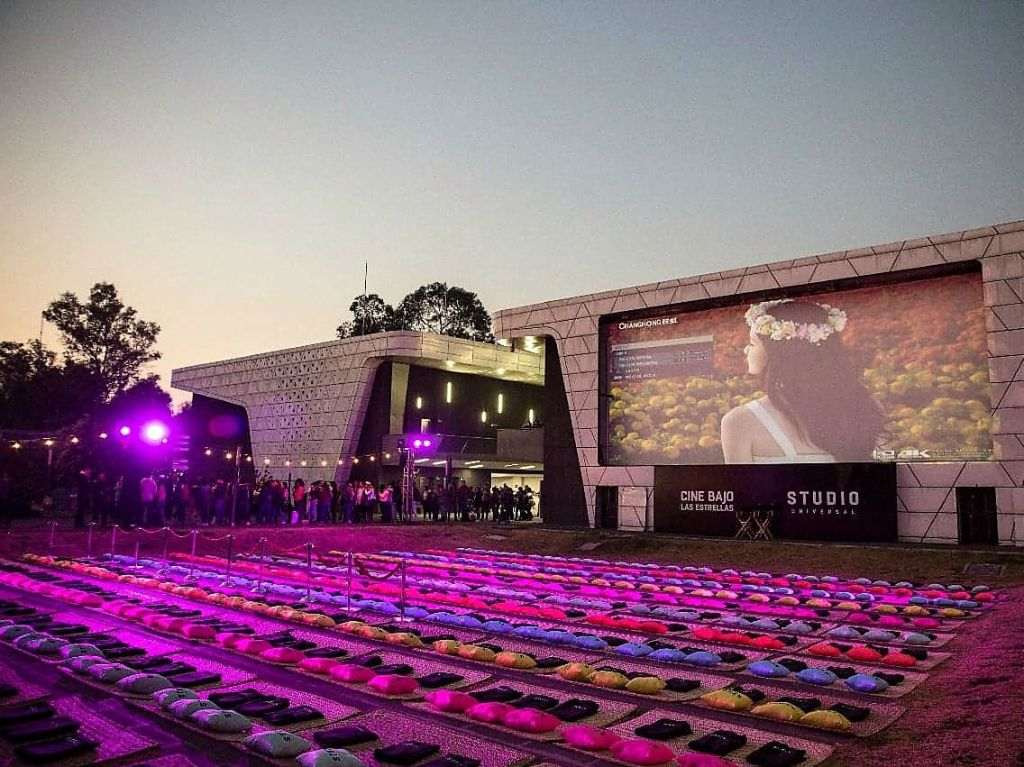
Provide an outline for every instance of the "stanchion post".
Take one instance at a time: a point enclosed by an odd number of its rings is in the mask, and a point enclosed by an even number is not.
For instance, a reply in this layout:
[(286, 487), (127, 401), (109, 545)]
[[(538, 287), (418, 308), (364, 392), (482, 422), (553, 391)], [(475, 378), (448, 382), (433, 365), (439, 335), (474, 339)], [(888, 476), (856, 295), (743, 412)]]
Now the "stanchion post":
[(234, 536), (230, 534), (227, 537), (227, 551), (226, 574), (226, 581), (230, 580), (231, 576)]
[(406, 560), (402, 559), (400, 563), (401, 588), (400, 595), (400, 621), (403, 622), (407, 620), (406, 612)]
[(346, 608), (347, 612), (351, 617), (352, 607), (352, 592), (353, 570), (354, 565), (353, 558), (353, 553), (350, 549), (348, 553), (348, 570), (347, 593), (347, 597)]
[(140, 558), (140, 541), (137, 537), (135, 544), (135, 567), (137, 570), (140, 566), (139, 562)]
[(197, 549), (198, 534), (199, 530), (194, 528), (191, 532), (192, 537), (191, 548), (191, 554), (189, 564), (189, 574), (186, 579), (190, 581), (194, 579), (195, 557)]
[(49, 548), (49, 552), (51, 555), (54, 547), (55, 539), (55, 533), (57, 525), (57, 521), (51, 521), (50, 525)]
[(170, 533), (170, 529), (167, 525), (163, 529), (164, 536), (163, 536), (162, 559), (166, 561), (168, 556), (169, 539)]
[(87, 526), (87, 534), (86, 549), (87, 547), (86, 557), (91, 560), (92, 557), (92, 547), (93, 529), (95, 525), (95, 522), (90, 521)]
[(257, 547), (259, 552), (257, 560), (256, 575), (256, 582), (253, 591), (255, 593), (261, 593), (261, 584), (262, 568), (264, 565), (266, 538), (264, 537), (259, 538)]
[(191, 550), (191, 557), (195, 558), (196, 554), (198, 534), (198, 529), (193, 529), (191, 535), (192, 535)]
[(112, 558), (115, 553), (118, 525), (115, 523), (112, 528), (111, 543), (111, 549), (110, 554)]
[(312, 555), (314, 544), (311, 542), (307, 542), (306, 546), (307, 552), (307, 574), (306, 595), (305, 600), (308, 604), (310, 602), (312, 579)]

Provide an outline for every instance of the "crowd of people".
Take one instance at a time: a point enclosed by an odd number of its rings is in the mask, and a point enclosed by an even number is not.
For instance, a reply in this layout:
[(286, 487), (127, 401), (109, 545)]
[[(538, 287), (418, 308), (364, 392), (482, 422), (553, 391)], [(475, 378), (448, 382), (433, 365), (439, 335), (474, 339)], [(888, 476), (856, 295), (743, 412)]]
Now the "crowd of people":
[(75, 497), (75, 525), (82, 528), (89, 521), (104, 527), (114, 523), (127, 527), (189, 527), (250, 524), (269, 525), (383, 523), (419, 520), (440, 522), (490, 520), (500, 523), (533, 519), (536, 502), (532, 489), (526, 486), (471, 487), (460, 478), (430, 480), (414, 486), (411, 504), (403, 503), (402, 488), (396, 483), (314, 481), (307, 485), (302, 478), (287, 482), (265, 474), (257, 479), (253, 488), (217, 479), (191, 478), (183, 473), (145, 474), (136, 483), (124, 476), (112, 477), (85, 467), (77, 477)]

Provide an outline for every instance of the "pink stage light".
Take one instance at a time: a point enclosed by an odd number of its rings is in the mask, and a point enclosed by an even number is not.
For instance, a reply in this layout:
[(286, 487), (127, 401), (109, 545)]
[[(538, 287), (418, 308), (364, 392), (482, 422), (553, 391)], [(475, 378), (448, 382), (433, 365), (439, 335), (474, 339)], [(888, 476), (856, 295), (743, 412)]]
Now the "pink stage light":
[(130, 426), (125, 425), (120, 427), (119, 433), (122, 437), (126, 437), (130, 435), (132, 431)]
[(141, 433), (142, 439), (149, 444), (156, 445), (166, 442), (169, 432), (168, 427), (163, 423), (159, 421), (150, 421), (143, 425)]

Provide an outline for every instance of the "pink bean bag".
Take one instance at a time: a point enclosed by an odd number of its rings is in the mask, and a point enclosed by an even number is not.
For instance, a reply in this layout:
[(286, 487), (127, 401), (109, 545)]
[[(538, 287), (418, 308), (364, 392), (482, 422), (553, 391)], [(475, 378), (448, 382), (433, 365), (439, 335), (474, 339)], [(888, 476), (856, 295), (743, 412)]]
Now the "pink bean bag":
[(244, 638), (237, 642), (234, 649), (252, 655), (259, 655), (272, 647), (268, 641), (251, 638)]
[(236, 649), (239, 642), (248, 638), (246, 635), (233, 632), (220, 632), (215, 635), (215, 640), (219, 645), (228, 649)]
[(386, 695), (407, 695), (413, 693), (418, 687), (418, 683), (415, 678), (393, 674), (386, 674), (384, 675), (376, 675), (368, 682), (368, 686)]
[(907, 654), (899, 652), (891, 652), (881, 659), (884, 665), (900, 667), (909, 667), (914, 666), (917, 662), (915, 658)]
[(182, 634), (186, 637), (191, 639), (208, 640), (212, 640), (216, 637), (216, 632), (214, 628), (208, 625), (188, 623), (182, 629)]
[(261, 659), (276, 663), (292, 665), (297, 664), (306, 657), (304, 653), (293, 648), (285, 647), (273, 647), (258, 654)]
[(512, 710), (512, 707), (500, 702), (487, 702), (483, 703), (479, 703), (469, 708), (464, 712), (466, 716), (477, 721), (494, 724), (501, 723), (505, 715)]
[(623, 740), (611, 747), (612, 754), (618, 759), (631, 764), (642, 765), (660, 765), (673, 761), (675, 754), (671, 749), (663, 744), (645, 740)]
[(342, 664), (338, 661), (330, 658), (311, 658), (307, 657), (298, 662), (298, 667), (303, 670), (318, 674), (329, 674), (333, 669)]
[(461, 692), (450, 690), (435, 690), (428, 693), (425, 697), (426, 701), (439, 710), (452, 713), (461, 713), (478, 704), (478, 701), (470, 695)]
[(530, 708), (513, 709), (502, 718), (502, 725), (517, 731), (537, 734), (552, 732), (561, 725), (561, 720), (554, 716), (545, 712)]
[(364, 667), (351, 664), (339, 664), (331, 669), (328, 673), (332, 678), (345, 683), (362, 684), (368, 682), (376, 676), (372, 670)]
[(564, 728), (561, 732), (563, 739), (574, 747), (589, 751), (600, 751), (609, 749), (621, 740), (619, 736), (605, 729), (583, 725), (572, 725)]

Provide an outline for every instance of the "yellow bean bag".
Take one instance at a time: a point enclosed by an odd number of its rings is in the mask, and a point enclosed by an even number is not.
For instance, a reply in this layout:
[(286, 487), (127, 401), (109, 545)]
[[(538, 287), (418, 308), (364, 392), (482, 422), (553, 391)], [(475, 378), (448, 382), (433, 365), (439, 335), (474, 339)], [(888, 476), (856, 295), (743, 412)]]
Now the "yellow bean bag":
[(661, 678), (654, 676), (640, 676), (629, 680), (625, 686), (625, 690), (635, 693), (649, 695), (659, 694), (667, 685)]
[(833, 731), (846, 731), (850, 730), (852, 726), (850, 720), (838, 712), (829, 710), (817, 710), (803, 715), (798, 722), (801, 724)]
[(391, 643), (398, 644), (409, 647), (418, 648), (424, 646), (422, 640), (414, 634), (406, 632), (397, 632), (388, 634), (387, 641)]
[(797, 722), (804, 716), (804, 712), (795, 705), (785, 702), (772, 702), (759, 705), (750, 710), (752, 714), (783, 722)]
[(448, 655), (458, 655), (459, 650), (461, 643), (455, 640), (438, 640), (433, 642), (432, 646), (435, 651)]
[(595, 668), (583, 663), (574, 662), (558, 667), (556, 671), (558, 675), (567, 680), (585, 682), (590, 681), (595, 672)]
[(355, 633), (367, 624), (364, 622), (356, 620), (344, 621), (339, 626), (340, 630), (349, 633)]
[(457, 653), (460, 657), (485, 662), (494, 662), (496, 657), (496, 653), (490, 649), (471, 644), (465, 644), (458, 648)]
[(589, 679), (590, 683), (597, 686), (615, 689), (620, 689), (625, 688), (629, 680), (626, 676), (620, 673), (611, 671), (596, 671)]
[(537, 664), (535, 659), (525, 654), (516, 652), (504, 651), (496, 655), (494, 660), (496, 664), (507, 668), (522, 669), (531, 669), (536, 668)]
[(707, 693), (701, 696), (701, 700), (713, 708), (731, 711), (749, 711), (753, 706), (753, 701), (745, 694), (732, 690), (721, 689)]

